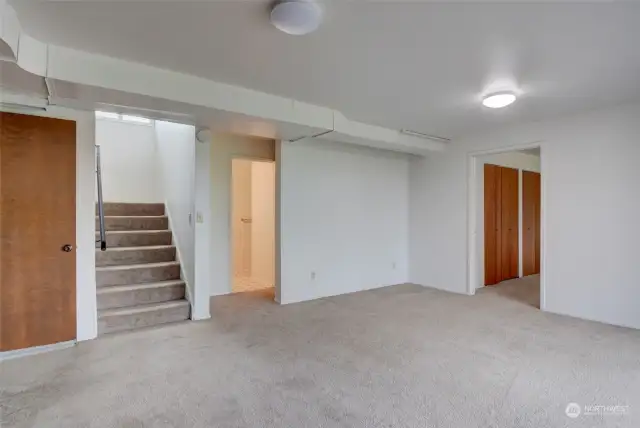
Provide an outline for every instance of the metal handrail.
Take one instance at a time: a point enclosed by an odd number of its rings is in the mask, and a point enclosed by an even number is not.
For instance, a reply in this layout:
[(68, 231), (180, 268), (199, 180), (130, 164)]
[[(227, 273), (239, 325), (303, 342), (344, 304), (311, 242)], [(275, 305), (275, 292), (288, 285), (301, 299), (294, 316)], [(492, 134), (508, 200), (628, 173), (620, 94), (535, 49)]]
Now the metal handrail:
[(107, 247), (106, 238), (104, 212), (102, 189), (101, 167), (100, 146), (96, 144), (96, 163), (97, 167), (96, 171), (97, 179), (98, 210), (99, 222), (100, 236), (100, 240), (95, 242), (100, 242), (100, 247), (101, 251), (106, 251)]

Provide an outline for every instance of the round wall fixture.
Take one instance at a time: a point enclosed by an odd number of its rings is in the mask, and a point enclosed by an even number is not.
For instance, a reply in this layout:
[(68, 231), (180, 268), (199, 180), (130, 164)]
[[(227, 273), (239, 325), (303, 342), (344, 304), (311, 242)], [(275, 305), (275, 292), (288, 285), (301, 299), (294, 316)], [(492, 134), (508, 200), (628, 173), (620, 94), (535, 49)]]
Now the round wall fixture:
[(487, 107), (492, 108), (502, 108), (507, 106), (511, 104), (516, 101), (516, 95), (511, 92), (502, 92), (500, 93), (495, 93), (487, 96), (483, 98), (482, 104)]
[(322, 22), (322, 9), (320, 5), (312, 0), (285, 0), (276, 4), (273, 8), (271, 12), (270, 18), (273, 25), (280, 30), (288, 34), (295, 35), (302, 35), (310, 33), (316, 30)]

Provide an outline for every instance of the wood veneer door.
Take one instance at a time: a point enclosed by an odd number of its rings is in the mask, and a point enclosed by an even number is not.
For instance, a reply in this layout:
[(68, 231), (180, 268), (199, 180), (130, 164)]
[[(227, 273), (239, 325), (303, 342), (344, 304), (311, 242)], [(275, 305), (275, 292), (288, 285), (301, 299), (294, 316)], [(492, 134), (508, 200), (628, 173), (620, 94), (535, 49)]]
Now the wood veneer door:
[(523, 254), (523, 275), (525, 276), (540, 273), (540, 234), (541, 182), (541, 177), (539, 173), (527, 171), (523, 171)]
[(501, 243), (500, 253), (501, 267), (500, 281), (518, 277), (519, 257), (519, 175), (518, 169), (500, 167), (501, 209), (501, 222), (499, 239)]
[(484, 217), (485, 285), (493, 285), (501, 281), (501, 240), (499, 239), (501, 227), (501, 175), (499, 166), (488, 164), (484, 164)]
[(72, 121), (0, 112), (0, 352), (68, 341), (76, 338), (76, 199), (76, 124)]

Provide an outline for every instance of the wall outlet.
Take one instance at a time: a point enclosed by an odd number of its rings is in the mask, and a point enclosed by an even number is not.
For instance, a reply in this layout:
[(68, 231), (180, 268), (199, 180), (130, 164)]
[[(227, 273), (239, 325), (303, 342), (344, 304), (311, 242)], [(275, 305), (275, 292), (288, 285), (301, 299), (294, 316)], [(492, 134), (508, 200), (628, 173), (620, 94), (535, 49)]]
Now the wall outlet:
[(397, 264), (398, 263), (394, 262), (392, 263), (392, 267), (394, 270), (397, 269)]
[(311, 271), (310, 276), (310, 278), (313, 282), (316, 278), (316, 273), (315, 271)]

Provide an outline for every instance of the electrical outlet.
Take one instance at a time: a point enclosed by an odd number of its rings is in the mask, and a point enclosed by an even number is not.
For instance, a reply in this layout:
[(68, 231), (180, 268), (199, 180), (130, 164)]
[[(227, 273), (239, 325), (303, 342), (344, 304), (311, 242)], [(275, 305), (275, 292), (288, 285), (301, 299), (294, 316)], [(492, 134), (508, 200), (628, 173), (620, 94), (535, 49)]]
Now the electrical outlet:
[(392, 267), (394, 270), (397, 269), (397, 264), (398, 263), (394, 262), (392, 263)]
[(313, 282), (316, 278), (316, 273), (315, 271), (311, 271), (310, 276), (310, 277)]

